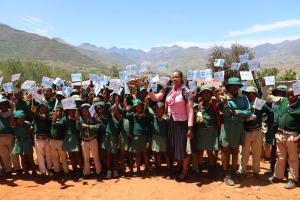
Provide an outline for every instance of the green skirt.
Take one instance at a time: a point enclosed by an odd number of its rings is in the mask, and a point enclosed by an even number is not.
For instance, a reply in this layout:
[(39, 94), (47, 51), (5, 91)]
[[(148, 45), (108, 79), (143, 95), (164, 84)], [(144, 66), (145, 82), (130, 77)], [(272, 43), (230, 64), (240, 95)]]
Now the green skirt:
[(32, 145), (33, 144), (31, 139), (22, 140), (16, 139), (15, 140), (15, 141), (12, 152), (13, 155), (31, 155), (33, 154), (33, 150)]
[(167, 137), (165, 136), (153, 135), (152, 140), (152, 151), (155, 152), (167, 152)]
[(70, 134), (72, 135), (66, 135), (63, 142), (62, 150), (66, 152), (79, 152), (80, 150), (80, 140), (79, 135), (75, 134)]
[(110, 134), (107, 133), (104, 137), (104, 139), (102, 145), (102, 149), (106, 150), (107, 151), (112, 154), (117, 154), (119, 150), (119, 137), (114, 135)]
[(119, 142), (119, 146), (121, 151), (128, 151), (129, 149), (130, 144), (129, 140), (129, 136), (127, 135), (120, 134)]
[(146, 136), (133, 136), (129, 149), (129, 152), (134, 153), (140, 153), (145, 152), (146, 148)]
[(193, 143), (193, 147), (194, 151), (201, 151), (206, 150), (210, 151), (219, 150), (218, 132), (218, 128), (216, 127), (211, 127), (205, 128), (197, 126), (194, 134)]
[(224, 123), (221, 127), (220, 142), (223, 147), (230, 147), (234, 148), (244, 144), (245, 137), (244, 124), (237, 121), (224, 121)]

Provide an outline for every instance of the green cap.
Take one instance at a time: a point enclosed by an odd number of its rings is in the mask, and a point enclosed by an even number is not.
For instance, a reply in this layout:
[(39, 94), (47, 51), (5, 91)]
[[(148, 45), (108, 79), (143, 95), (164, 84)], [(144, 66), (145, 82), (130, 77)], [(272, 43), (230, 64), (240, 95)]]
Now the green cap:
[(85, 103), (81, 105), (81, 109), (86, 108), (88, 109), (88, 107), (89, 109), (91, 105), (87, 103)]
[(46, 100), (42, 100), (39, 105), (40, 106), (44, 106), (48, 107), (48, 102)]
[(9, 101), (5, 98), (1, 98), (0, 100), (0, 104), (4, 103), (9, 104)]
[(101, 106), (99, 107), (104, 107), (105, 104), (104, 101), (100, 101), (98, 102), (97, 102), (93, 105), (96, 107)]
[(285, 92), (287, 90), (287, 86), (283, 85), (278, 85), (275, 90)]
[(25, 114), (23, 110), (18, 110), (14, 112), (14, 118), (21, 119), (19, 118), (24, 118), (25, 116)]
[(142, 101), (139, 99), (133, 99), (132, 102), (133, 103), (133, 107), (137, 106), (138, 105), (142, 104)]
[(203, 84), (205, 85), (202, 85), (198, 94), (201, 95), (202, 92), (206, 90), (210, 91), (211, 92), (212, 91), (212, 87), (208, 84)]
[(258, 91), (256, 87), (252, 86), (248, 86), (244, 91), (244, 92), (249, 93), (256, 93), (254, 94), (258, 95)]
[(241, 88), (242, 86), (240, 79), (237, 77), (232, 77), (228, 79), (227, 84), (228, 85), (239, 85)]

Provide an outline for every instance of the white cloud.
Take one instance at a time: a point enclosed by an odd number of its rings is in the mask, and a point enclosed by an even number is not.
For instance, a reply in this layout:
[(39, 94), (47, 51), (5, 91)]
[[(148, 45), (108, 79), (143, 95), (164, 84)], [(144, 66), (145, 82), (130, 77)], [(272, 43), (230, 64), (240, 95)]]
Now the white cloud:
[(23, 21), (24, 25), (28, 27), (30, 30), (28, 31), (35, 33), (39, 35), (48, 36), (49, 38), (50, 34), (49, 31), (50, 27), (47, 25), (39, 18), (31, 16), (26, 16), (21, 19)]
[(276, 38), (269, 38), (242, 40), (233, 40), (221, 41), (201, 42), (180, 41), (165, 44), (157, 45), (160, 46), (165, 46), (169, 47), (175, 45), (185, 48), (193, 47), (208, 48), (212, 47), (216, 45), (221, 45), (225, 47), (230, 47), (232, 44), (237, 43), (251, 47), (255, 47), (255, 46), (268, 43), (274, 44), (279, 43), (286, 40), (293, 40), (300, 39), (300, 35), (296, 36), (291, 36)]
[(249, 35), (255, 33), (271, 31), (273, 30), (285, 28), (287, 27), (300, 26), (300, 19), (293, 19), (289, 20), (286, 20), (274, 22), (270, 24), (258, 24), (254, 25), (249, 28), (242, 30), (229, 32), (229, 35), (232, 36), (236, 36)]

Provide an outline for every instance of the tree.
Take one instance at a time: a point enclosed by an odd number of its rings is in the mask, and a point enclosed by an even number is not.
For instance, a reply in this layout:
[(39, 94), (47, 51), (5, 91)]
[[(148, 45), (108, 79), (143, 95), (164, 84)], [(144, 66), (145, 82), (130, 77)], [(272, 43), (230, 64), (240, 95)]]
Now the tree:
[(117, 66), (112, 66), (112, 77), (119, 77), (119, 71), (120, 71)]
[(285, 81), (296, 80), (297, 78), (297, 74), (294, 70), (290, 69), (289, 70), (285, 70), (283, 74), (278, 78), (278, 80)]
[(265, 76), (275, 76), (275, 77), (279, 74), (279, 70), (275, 67), (271, 67), (273, 68), (264, 68), (262, 71), (262, 75)]
[[(214, 60), (217, 59), (225, 59), (224, 70), (229, 69), (232, 63), (239, 63), (239, 56), (244, 54), (248, 54), (249, 56), (249, 60), (251, 60), (254, 58), (254, 54), (250, 48), (236, 43), (237, 44), (232, 44), (230, 48), (226, 49), (225, 47), (221, 46), (214, 46), (214, 47), (210, 49), (210, 52), (208, 58), (208, 67), (210, 67), (213, 71), (217, 71), (220, 69), (216, 67), (214, 67)], [(249, 64), (245, 63), (241, 65), (241, 69), (244, 70), (248, 70), (248, 65)]]

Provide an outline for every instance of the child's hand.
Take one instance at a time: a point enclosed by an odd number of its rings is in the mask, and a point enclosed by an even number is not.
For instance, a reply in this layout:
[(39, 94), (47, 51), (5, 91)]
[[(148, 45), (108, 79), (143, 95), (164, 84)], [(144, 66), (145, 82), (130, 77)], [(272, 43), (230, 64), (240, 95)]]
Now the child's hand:
[(32, 105), (31, 108), (32, 113), (36, 113), (37, 111), (36, 107)]
[(300, 135), (299, 135), (295, 137), (293, 141), (296, 143), (298, 143), (300, 140)]
[(75, 119), (78, 120), (80, 119), (80, 116), (78, 111), (76, 109), (75, 115)]
[(193, 137), (192, 131), (190, 130), (188, 130), (187, 134), (187, 138), (188, 138), (192, 139)]

